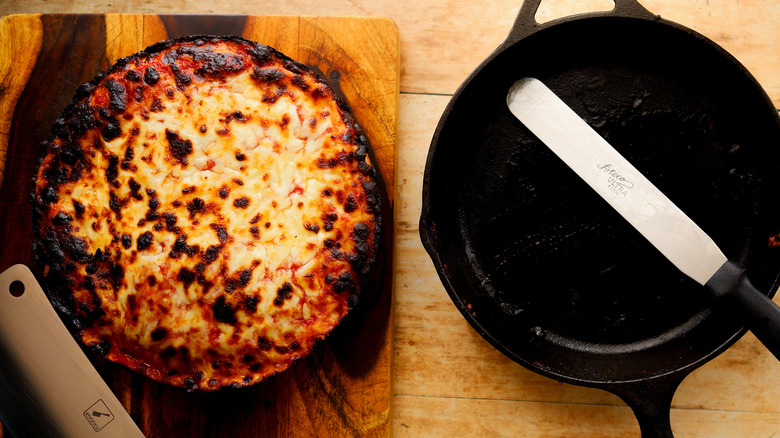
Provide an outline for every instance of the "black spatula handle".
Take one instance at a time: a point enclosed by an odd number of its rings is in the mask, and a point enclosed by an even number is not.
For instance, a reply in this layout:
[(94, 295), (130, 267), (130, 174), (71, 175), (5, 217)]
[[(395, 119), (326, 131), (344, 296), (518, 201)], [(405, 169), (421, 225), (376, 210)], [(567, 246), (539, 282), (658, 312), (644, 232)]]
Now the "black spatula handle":
[(721, 300), (741, 317), (741, 321), (764, 345), (776, 358), (780, 359), (780, 308), (769, 298), (753, 286), (745, 274), (745, 270), (729, 260), (712, 276), (705, 286), (711, 290)]

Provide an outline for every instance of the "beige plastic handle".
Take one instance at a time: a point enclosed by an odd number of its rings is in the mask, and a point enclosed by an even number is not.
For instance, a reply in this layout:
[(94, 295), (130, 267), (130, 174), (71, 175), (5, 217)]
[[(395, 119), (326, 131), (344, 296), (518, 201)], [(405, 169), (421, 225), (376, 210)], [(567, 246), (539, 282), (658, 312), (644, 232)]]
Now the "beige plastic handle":
[(123, 407), (81, 350), (54, 310), (31, 271), (25, 265), (15, 265), (0, 274), (0, 420), (15, 437), (33, 436), (119, 438), (144, 436)]

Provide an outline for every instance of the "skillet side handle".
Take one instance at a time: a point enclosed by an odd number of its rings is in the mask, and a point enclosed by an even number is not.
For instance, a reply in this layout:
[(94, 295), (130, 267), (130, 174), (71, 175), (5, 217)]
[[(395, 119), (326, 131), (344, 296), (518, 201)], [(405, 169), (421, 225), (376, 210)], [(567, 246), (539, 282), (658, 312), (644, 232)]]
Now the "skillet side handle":
[[(535, 17), (540, 5), (543, 0), (524, 0), (510, 32), (502, 45), (508, 46), (526, 37), (547, 26), (547, 23), (542, 24), (536, 21)], [(615, 6), (612, 11), (601, 13), (595, 13), (595, 15), (632, 17), (635, 18), (654, 19), (659, 18), (650, 12), (639, 3), (638, 0), (614, 0)], [(577, 17), (575, 16), (563, 18), (565, 20)]]
[(705, 286), (714, 293), (718, 300), (718, 304), (738, 313), (741, 318), (740, 322), (753, 333), (776, 358), (780, 359), (780, 308), (769, 298), (753, 286), (745, 274), (745, 270), (729, 260), (712, 276)]
[(611, 14), (622, 16), (638, 18), (655, 19), (659, 18), (659, 16), (652, 13), (640, 4), (638, 0), (615, 0), (615, 7)]
[(520, 8), (519, 12), (509, 33), (503, 45), (508, 46), (536, 32), (542, 26), (536, 21), (535, 16), (542, 0), (524, 0)]
[(674, 438), (671, 426), (670, 417), (671, 404), (675, 392), (686, 375), (673, 374), (639, 382), (626, 383), (616, 387), (609, 388), (609, 390), (620, 397), (632, 410), (639, 424), (642, 438)]

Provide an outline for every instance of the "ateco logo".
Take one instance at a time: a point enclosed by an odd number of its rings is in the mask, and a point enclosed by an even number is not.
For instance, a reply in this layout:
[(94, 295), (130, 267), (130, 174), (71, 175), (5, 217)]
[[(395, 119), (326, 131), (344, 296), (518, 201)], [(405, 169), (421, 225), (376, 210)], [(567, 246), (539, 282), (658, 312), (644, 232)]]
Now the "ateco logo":
[(603, 171), (607, 175), (608, 189), (619, 196), (626, 197), (629, 191), (634, 187), (634, 183), (626, 178), (616, 170), (613, 168), (612, 164), (608, 163), (607, 164), (597, 165), (598, 169)]

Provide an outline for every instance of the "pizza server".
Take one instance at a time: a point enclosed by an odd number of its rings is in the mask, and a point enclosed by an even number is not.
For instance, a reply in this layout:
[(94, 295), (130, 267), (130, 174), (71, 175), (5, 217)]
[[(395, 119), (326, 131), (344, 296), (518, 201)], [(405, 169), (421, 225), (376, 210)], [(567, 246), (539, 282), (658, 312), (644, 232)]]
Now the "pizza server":
[(15, 438), (32, 437), (86, 437), (135, 438), (144, 436), (112, 392), (78, 346), (52, 307), (31, 271), (25, 265), (15, 265), (0, 274), (0, 420)]
[(776, 357), (780, 359), (780, 308), (769, 298), (753, 286), (745, 275), (745, 270), (727, 258), (711, 238), (640, 172), (540, 80), (526, 77), (514, 83), (507, 94), (507, 105), (514, 116), (561, 159), (683, 273), (708, 289), (717, 297), (732, 306), (739, 319)]

